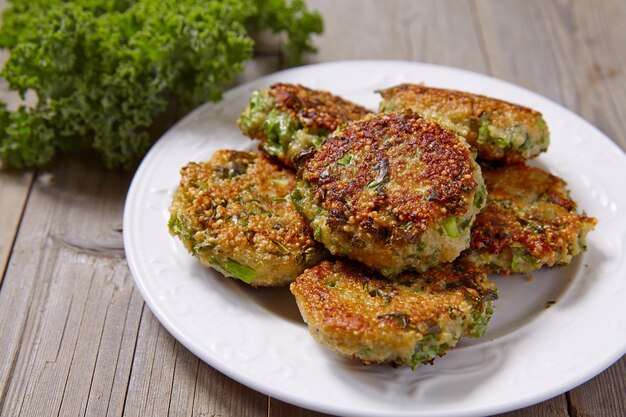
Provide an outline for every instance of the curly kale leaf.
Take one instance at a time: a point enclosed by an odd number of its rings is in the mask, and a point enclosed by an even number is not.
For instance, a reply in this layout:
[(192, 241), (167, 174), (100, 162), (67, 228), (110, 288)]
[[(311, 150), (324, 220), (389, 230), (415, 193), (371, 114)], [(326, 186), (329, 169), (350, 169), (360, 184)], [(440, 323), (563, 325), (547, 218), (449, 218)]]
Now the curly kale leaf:
[[(300, 59), (303, 53), (312, 50), (309, 37), (315, 25), (307, 22), (316, 21), (298, 0), (288, 7), (284, 1), (224, 0), (15, 0), (3, 16), (3, 26), (0, 32), (0, 46), (10, 49), (10, 57), (2, 71), (11, 88), (23, 95), (30, 89), (38, 96), (38, 104), (32, 108), (23, 107), (14, 112), (0, 107), (0, 159), (6, 165), (18, 168), (42, 166), (52, 160), (58, 151), (67, 152), (91, 148), (99, 152), (106, 167), (132, 169), (150, 147), (155, 136), (190, 109), (207, 100), (219, 100), (226, 85), (232, 82), (252, 56), (253, 42), (248, 33), (252, 21), (259, 28), (271, 27), (274, 31), (286, 31), (291, 40), (291, 58)], [(280, 25), (275, 21), (280, 18), (288, 19)]]
[(55, 156), (55, 131), (50, 128), (50, 113), (45, 111), (28, 111), (22, 107), (16, 112), (8, 112), (1, 102), (0, 113), (0, 127), (11, 140), (0, 140), (0, 153), (3, 161), (15, 168), (22, 168), (45, 165)]
[(311, 41), (311, 34), (314, 33), (320, 34), (323, 30), (323, 22), (321, 16), (315, 12), (309, 12), (302, 0), (294, 0), (289, 3), (285, 0), (255, 0), (256, 5), (258, 12), (248, 20), (248, 26), (254, 30), (270, 29), (275, 33), (285, 32), (288, 36), (287, 42), (283, 47), (283, 51), (289, 65), (301, 64), (304, 53), (317, 51)]

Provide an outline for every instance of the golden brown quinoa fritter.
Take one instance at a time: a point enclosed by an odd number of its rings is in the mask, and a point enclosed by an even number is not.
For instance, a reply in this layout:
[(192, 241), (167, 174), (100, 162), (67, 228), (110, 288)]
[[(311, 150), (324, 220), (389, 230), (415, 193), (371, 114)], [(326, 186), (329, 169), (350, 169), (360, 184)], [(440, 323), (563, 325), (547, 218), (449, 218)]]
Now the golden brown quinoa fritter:
[(252, 93), (249, 104), (237, 122), (244, 134), (261, 141), (261, 149), (277, 158), (289, 166), (293, 166), (293, 158), (301, 152), (318, 146), (329, 134), (339, 127), (351, 121), (360, 119), (369, 113), (367, 109), (324, 91), (310, 89), (301, 85), (295, 84), (276, 83), (266, 90), (258, 90)]
[(492, 312), (492, 301), (497, 298), (497, 291), (493, 283), (489, 281), (483, 271), (470, 265), (456, 264), (445, 264), (437, 266), (421, 274), (409, 273), (402, 274), (392, 281), (382, 279), (368, 270), (351, 261), (338, 260), (323, 262), (305, 271), (290, 287), (304, 320), (308, 324), (310, 333), (318, 343), (345, 357), (360, 360), (367, 364), (374, 363), (415, 366), (443, 355), (464, 336), (480, 337), (484, 332)]
[(204, 266), (215, 268), (225, 275), (237, 278), (253, 286), (279, 286), (291, 282), (307, 268), (322, 260), (327, 253), (312, 237), (312, 231), (295, 209), (289, 199), (289, 194), (293, 189), (296, 177), (293, 173), (261, 154), (226, 150), (216, 152), (209, 161), (202, 163), (190, 163), (181, 169), (180, 185), (173, 197), (169, 227), (171, 234), (179, 237), (190, 252), (197, 257)]
[(488, 97), (459, 91), (426, 87), (422, 85), (402, 84), (378, 92), (384, 97), (379, 110), (386, 112), (394, 112), (410, 109), (424, 117), (435, 120), (444, 127), (453, 131), (466, 138), (468, 143), (476, 148), (479, 159), (494, 161), (500, 160), (509, 163), (530, 159), (547, 150), (549, 143), (549, 131), (541, 113), (525, 107)]
[(463, 140), (435, 123), (421, 118), (414, 112), (371, 115), (360, 121), (352, 123), (332, 134), (317, 151), (299, 159), (298, 181), (292, 199), (300, 212), (311, 224), (316, 240), (321, 242), (334, 254), (348, 256), (391, 277), (406, 269), (422, 271), (438, 263), (451, 261), (469, 246), (469, 229), (476, 215), (485, 203), (485, 192), (480, 169)]
[(544, 266), (563, 265), (569, 264), (572, 258), (586, 250), (585, 240), (587, 233), (595, 227), (596, 219), (583, 214), (577, 214), (575, 202), (570, 198), (565, 181), (538, 168), (526, 166), (523, 162), (514, 165), (499, 167), (483, 166), (482, 170), (488, 191), (487, 206), (477, 217), (471, 231), (471, 246), (462, 256), (468, 261), (486, 268), (489, 272), (502, 274), (531, 272)]

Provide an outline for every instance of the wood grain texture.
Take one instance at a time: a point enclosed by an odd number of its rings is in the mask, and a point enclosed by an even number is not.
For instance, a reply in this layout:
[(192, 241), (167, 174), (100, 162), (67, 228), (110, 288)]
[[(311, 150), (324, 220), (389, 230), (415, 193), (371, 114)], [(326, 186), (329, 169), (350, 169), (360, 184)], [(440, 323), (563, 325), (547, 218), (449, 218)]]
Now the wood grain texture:
[(81, 410), (87, 401), (93, 368), (100, 349), (105, 348), (113, 339), (101, 340), (100, 330), (109, 304), (108, 295), (114, 293), (118, 287), (128, 292), (134, 291), (124, 260), (120, 228), (121, 202), (130, 176), (110, 173), (84, 174), (89, 172), (87, 165), (73, 161), (38, 175), (27, 204), (0, 295), (0, 313), (12, 320), (2, 320), (0, 324), (0, 348), (3, 358), (1, 362), (2, 415), (32, 415), (39, 412), (43, 415), (59, 413), (69, 403)]
[(137, 340), (138, 326), (144, 307), (144, 303), (142, 297), (134, 287), (127, 288), (129, 276), (125, 276), (123, 288), (117, 287), (109, 301), (110, 305), (107, 310), (105, 319), (101, 331), (101, 339), (97, 357), (90, 383), (85, 416), (121, 416), (123, 412), (131, 368)]
[[(622, 147), (626, 149), (626, 81), (626, 28), (624, 24), (626, 20), (626, 2), (620, 1), (602, 2), (596, 5), (593, 1), (580, 1), (570, 5), (564, 4), (558, 9), (546, 9), (555, 15), (567, 16), (568, 21), (573, 21), (575, 29), (571, 37), (561, 34), (565, 45), (568, 39), (572, 45), (567, 46), (574, 49), (573, 56), (575, 56), (574, 67), (580, 104), (577, 112), (597, 126)], [(566, 27), (559, 26), (563, 33)]]
[(142, 317), (123, 416), (194, 416), (198, 415), (213, 416), (227, 416), (260, 417), (267, 415), (267, 397), (252, 390), (230, 379), (203, 363), (176, 341), (159, 323), (149, 310), (145, 308)]
[(5, 274), (10, 254), (12, 250), (15, 238), (22, 219), (22, 215), (34, 176), (32, 172), (0, 172), (0, 206), (0, 289)]
[(323, 62), (350, 59), (406, 59), (410, 49), (410, 45), (404, 36), (405, 22), (400, 19), (408, 12), (401, 9), (409, 2), (365, 0), (343, 0), (339, 2), (332, 0), (310, 0), (306, 2), (311, 8), (320, 12), (324, 18), (324, 33), (317, 38), (318, 53), (309, 57), (311, 62)]
[[(325, 31), (316, 41), (320, 52), (310, 57), (311, 62), (320, 62), (350, 59), (388, 59), (411, 60), (458, 67), (487, 73), (487, 67), (480, 46), (479, 33), (472, 15), (471, 3), (452, 0), (433, 1), (427, 0), (393, 0), (389, 1), (369, 0), (344, 0), (340, 2), (329, 0), (308, 0), (310, 7), (319, 11), (325, 17)], [(434, 18), (446, 15), (446, 19)]]

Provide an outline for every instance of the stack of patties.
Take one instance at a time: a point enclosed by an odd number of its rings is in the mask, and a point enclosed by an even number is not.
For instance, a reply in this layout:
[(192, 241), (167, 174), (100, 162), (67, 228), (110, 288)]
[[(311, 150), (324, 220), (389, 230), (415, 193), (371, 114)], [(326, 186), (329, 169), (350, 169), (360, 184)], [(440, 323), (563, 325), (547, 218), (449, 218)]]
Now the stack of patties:
[(249, 105), (238, 121), (240, 128), (252, 138), (260, 140), (262, 153), (223, 150), (217, 151), (209, 161), (198, 163), (192, 162), (181, 169), (181, 180), (170, 209), (169, 229), (171, 234), (180, 238), (185, 246), (205, 266), (214, 268), (225, 275), (242, 281), (254, 287), (280, 286), (289, 284), (308, 268), (328, 257), (328, 251), (314, 239), (312, 229), (296, 210), (290, 198), (296, 181), (292, 157), (316, 148), (337, 127), (361, 118), (370, 112), (366, 109), (325, 92), (311, 90), (301, 86), (286, 84), (275, 84), (270, 89), (256, 91), (251, 95)]
[(596, 219), (577, 213), (577, 204), (570, 197), (566, 181), (539, 168), (526, 165), (526, 161), (547, 150), (549, 142), (548, 128), (540, 113), (522, 106), (483, 96), (452, 90), (432, 88), (411, 84), (403, 84), (379, 92), (384, 97), (379, 109), (385, 113), (409, 109), (435, 121), (462, 136), (476, 149), (487, 189), (487, 205), (478, 216), (472, 229), (470, 247), (460, 257), (489, 272), (507, 275), (511, 273), (528, 273), (544, 267), (569, 264), (573, 257), (586, 250), (585, 235), (595, 227)]
[[(480, 337), (485, 331), (498, 292), (487, 278), (488, 273), (528, 272), (546, 265), (566, 264), (583, 249), (585, 236), (596, 220), (578, 214), (562, 180), (520, 162), (547, 149), (548, 131), (539, 112), (481, 96), (406, 84), (383, 91), (384, 101), (378, 114), (323, 91), (312, 90), (299, 85), (276, 84), (267, 89), (254, 92), (238, 123), (244, 134), (259, 140), (262, 153), (218, 151), (209, 162), (186, 165), (171, 208), (170, 229), (203, 264), (256, 287), (290, 284), (301, 313), (315, 340), (341, 355), (368, 363), (416, 366), (442, 355), (464, 336)], [(482, 159), (510, 165), (480, 167), (474, 159)]]

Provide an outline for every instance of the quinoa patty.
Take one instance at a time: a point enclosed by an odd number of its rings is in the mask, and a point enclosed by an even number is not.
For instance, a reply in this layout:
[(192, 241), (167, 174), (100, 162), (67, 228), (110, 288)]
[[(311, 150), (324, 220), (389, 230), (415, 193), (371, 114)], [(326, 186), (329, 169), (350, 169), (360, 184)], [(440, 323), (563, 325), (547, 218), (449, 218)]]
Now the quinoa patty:
[(577, 203), (570, 198), (565, 181), (538, 168), (526, 166), (522, 162), (514, 165), (499, 167), (482, 166), (488, 193), (487, 206), (477, 217), (471, 231), (471, 247), (462, 255), (469, 261), (486, 268), (489, 272), (503, 274), (531, 272), (544, 266), (563, 265), (569, 264), (573, 257), (586, 250), (585, 240), (587, 233), (595, 227), (596, 219), (576, 213)]
[(384, 97), (379, 110), (393, 112), (411, 109), (424, 117), (434, 119), (444, 127), (453, 131), (467, 139), (468, 143), (477, 149), (479, 159), (495, 161), (502, 160), (508, 163), (530, 159), (547, 150), (549, 142), (549, 131), (541, 113), (522, 106), (491, 98), (459, 91), (426, 87), (421, 85), (403, 84), (378, 92)]
[(185, 246), (205, 266), (214, 268), (227, 276), (237, 278), (255, 287), (284, 285), (292, 281), (307, 268), (319, 262), (328, 253), (313, 239), (311, 229), (297, 212), (289, 199), (289, 193), (294, 189), (295, 175), (280, 165), (257, 153), (222, 150), (216, 152), (209, 161), (202, 163), (190, 163), (181, 169), (181, 183), (174, 195), (170, 211), (169, 229), (171, 234), (180, 238)]
[(351, 121), (361, 119), (371, 111), (324, 91), (310, 89), (301, 85), (278, 83), (265, 90), (258, 90), (252, 93), (249, 104), (238, 120), (238, 124), (243, 133), (254, 139), (259, 139), (261, 143), (261, 149), (276, 157), (288, 166), (293, 166), (293, 158), (301, 152), (308, 149), (317, 148), (324, 139), (337, 128)]
[(492, 313), (492, 301), (497, 298), (497, 290), (481, 269), (457, 263), (439, 265), (422, 274), (406, 273), (399, 276), (393, 281), (383, 280), (373, 273), (353, 262), (338, 260), (333, 262), (325, 261), (306, 271), (290, 286), (304, 320), (308, 325), (310, 333), (317, 342), (345, 357), (360, 360), (366, 364), (374, 363), (415, 366), (442, 356), (464, 336), (480, 337), (484, 332)]
[(298, 181), (292, 199), (300, 212), (309, 222), (314, 231), (315, 239), (323, 243), (333, 254), (347, 256), (381, 272), (388, 277), (409, 269), (423, 271), (438, 263), (451, 261), (469, 246), (469, 230), (475, 216), (485, 203), (485, 191), (480, 170), (463, 139), (433, 122), (421, 118), (416, 114), (409, 111), (402, 113), (370, 115), (335, 132), (324, 142), (318, 151), (299, 159)]

